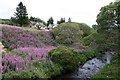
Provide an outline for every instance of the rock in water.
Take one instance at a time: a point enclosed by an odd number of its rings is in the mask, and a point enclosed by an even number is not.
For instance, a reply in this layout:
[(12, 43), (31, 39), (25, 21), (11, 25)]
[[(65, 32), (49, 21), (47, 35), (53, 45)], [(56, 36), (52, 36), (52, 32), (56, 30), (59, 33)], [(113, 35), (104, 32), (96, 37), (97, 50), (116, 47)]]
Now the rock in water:
[(103, 56), (106, 61), (107, 65), (108, 63), (109, 65), (112, 58), (112, 53), (108, 52), (105, 52), (105, 55)]

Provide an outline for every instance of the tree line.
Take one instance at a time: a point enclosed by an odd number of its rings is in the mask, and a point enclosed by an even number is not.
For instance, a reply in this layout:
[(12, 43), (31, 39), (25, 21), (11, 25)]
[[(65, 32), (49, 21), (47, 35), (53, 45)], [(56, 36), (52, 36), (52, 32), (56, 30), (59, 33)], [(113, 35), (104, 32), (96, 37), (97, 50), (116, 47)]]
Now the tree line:
[(114, 2), (113, 4), (113, 2), (108, 5), (103, 7), (100, 9), (100, 13), (97, 15), (97, 19), (96, 20), (97, 24), (92, 26), (95, 31), (96, 32), (90, 35), (85, 38), (84, 39), (85, 44), (93, 48), (93, 49), (99, 53), (103, 53), (108, 51), (117, 52), (115, 53), (120, 54), (120, 1), (118, 2)]
[[(27, 11), (26, 6), (24, 6), (22, 2), (20, 2), (17, 7), (16, 10), (15, 15), (14, 13), (14, 17), (11, 17), (12, 22), (13, 22), (20, 25), (20, 26), (24, 26), (29, 25), (30, 21), (38, 22), (42, 22), (44, 25), (48, 26), (50, 24), (54, 24), (54, 21), (52, 17), (49, 18), (46, 24), (45, 21), (44, 21), (39, 18), (33, 17), (31, 16), (29, 20)], [(61, 18), (60, 21), (57, 21), (57, 24), (64, 23), (65, 22), (65, 18)], [(71, 22), (71, 20), (69, 17), (68, 22)]]

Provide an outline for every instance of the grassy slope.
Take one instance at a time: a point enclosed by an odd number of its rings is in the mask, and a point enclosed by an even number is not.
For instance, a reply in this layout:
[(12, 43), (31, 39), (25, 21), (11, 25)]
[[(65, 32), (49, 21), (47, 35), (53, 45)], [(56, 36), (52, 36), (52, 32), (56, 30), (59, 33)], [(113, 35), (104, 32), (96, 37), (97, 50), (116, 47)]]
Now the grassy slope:
[[(5, 77), (5, 79), (8, 78), (26, 78), (27, 76), (27, 78), (32, 76), (33, 77), (48, 78), (50, 78), (52, 74), (53, 75), (60, 74), (61, 72), (61, 67), (59, 65), (55, 64), (51, 65), (53, 64), (49, 63), (44, 64), (46, 63), (41, 63), (38, 67), (34, 67), (32, 66), (33, 67), (29, 69), (29, 68), (20, 72), (19, 73), (14, 71), (10, 73), (2, 75), (4, 79)], [(40, 32), (40, 30), (34, 28), (24, 27), (19, 27), (22, 29), (27, 30)], [(0, 30), (2, 33), (2, 29), (0, 25)], [(37, 68), (39, 69), (39, 71), (35, 71), (36, 69)], [(0, 42), (0, 48), (1, 46), (1, 40)], [(32, 72), (30, 71), (32, 68)], [(7, 52), (6, 51), (7, 54), (9, 50)], [(5, 53), (5, 52), (4, 52), (1, 54)]]
[[(32, 28), (26, 27), (19, 27), (19, 28), (15, 26), (10, 26), (10, 28), (7, 24), (7, 26), (3, 25), (2, 32), (3, 30), (2, 34), (3, 32), (3, 37), (1, 38), (3, 38), (2, 42), (5, 47), (10, 48), (11, 48), (11, 49), (16, 47), (17, 48), (19, 47), (17, 46), (22, 47), (29, 47), (33, 46), (36, 47), (47, 46), (45, 45), (49, 46), (54, 44), (55, 43), (51, 43), (55, 41), (53, 40), (50, 32), (48, 31), (44, 31)], [(6, 32), (7, 30), (7, 34)]]
[(108, 64), (96, 74), (91, 77), (94, 78), (112, 78), (117, 79), (115, 78), (119, 79), (118, 78), (120, 79), (120, 60), (119, 56), (114, 56), (111, 62), (111, 64)]
[(23, 29), (34, 31), (41, 31), (39, 30), (34, 28), (24, 27), (20, 27)]

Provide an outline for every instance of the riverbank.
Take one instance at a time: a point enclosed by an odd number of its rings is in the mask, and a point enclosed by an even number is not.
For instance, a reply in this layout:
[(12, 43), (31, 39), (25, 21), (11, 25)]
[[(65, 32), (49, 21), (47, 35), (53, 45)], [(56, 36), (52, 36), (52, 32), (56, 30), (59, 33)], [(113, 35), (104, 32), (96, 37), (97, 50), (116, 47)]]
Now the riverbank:
[(106, 65), (96, 74), (91, 77), (92, 78), (109, 78), (116, 79), (120, 79), (120, 75), (119, 77), (120, 73), (120, 60), (119, 56), (114, 56), (111, 61), (111, 63)]
[(80, 79), (81, 78), (82, 79), (91, 78), (91, 76), (95, 74), (103, 68), (106, 64), (110, 64), (110, 61), (112, 57), (111, 53), (106, 53), (104, 54), (102, 59), (98, 58), (94, 58), (88, 61), (81, 67), (81, 66), (73, 72), (65, 74), (63, 74), (63, 75), (56, 78), (56, 79), (61, 78), (62, 79), (67, 78), (71, 78), (75, 80), (76, 79)]

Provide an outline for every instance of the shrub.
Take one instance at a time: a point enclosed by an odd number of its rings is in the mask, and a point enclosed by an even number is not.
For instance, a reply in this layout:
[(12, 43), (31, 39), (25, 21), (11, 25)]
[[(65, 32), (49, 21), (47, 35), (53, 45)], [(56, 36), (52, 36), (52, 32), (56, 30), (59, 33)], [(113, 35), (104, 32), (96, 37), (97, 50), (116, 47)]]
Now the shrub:
[(80, 63), (78, 56), (80, 56), (80, 54), (72, 48), (68, 48), (64, 46), (60, 46), (60, 47), (54, 49), (49, 52), (48, 55), (53, 62), (59, 64), (63, 67), (63, 69), (67, 71), (71, 71), (75, 69), (77, 66), (78, 68), (78, 66)]
[(81, 31), (78, 25), (79, 24), (67, 23), (62, 23), (60, 24), (52, 30), (53, 36), (56, 42), (60, 44), (69, 45), (74, 43), (79, 42), (82, 37), (83, 32)]
[(79, 57), (79, 59), (82, 65), (83, 64), (86, 62), (86, 61), (91, 59), (96, 56), (95, 52), (93, 51), (84, 51), (82, 52), (78, 52), (82, 55)]
[(75, 69), (79, 66), (84, 64), (87, 60), (92, 59), (94, 56), (95, 58), (95, 52), (91, 51), (87, 51), (79, 52), (76, 51), (72, 48), (68, 48), (64, 46), (59, 46), (58, 48), (52, 49), (48, 54), (48, 58), (49, 56), (51, 60), (55, 63), (60, 64), (63, 68), (65, 72), (74, 70)]
[(14, 23), (9, 19), (0, 19), (0, 23), (2, 24), (15, 25), (19, 25), (15, 23)]
[(62, 69), (61, 65), (57, 64), (54, 64), (49, 61), (48, 61), (45, 63), (38, 61), (36, 62), (33, 63), (33, 64), (40, 72), (41, 74), (42, 72), (42, 75), (41, 77), (44, 78), (46, 77), (42, 77), (45, 76), (48, 78), (52, 77), (53, 76), (60, 75), (63, 69)]

